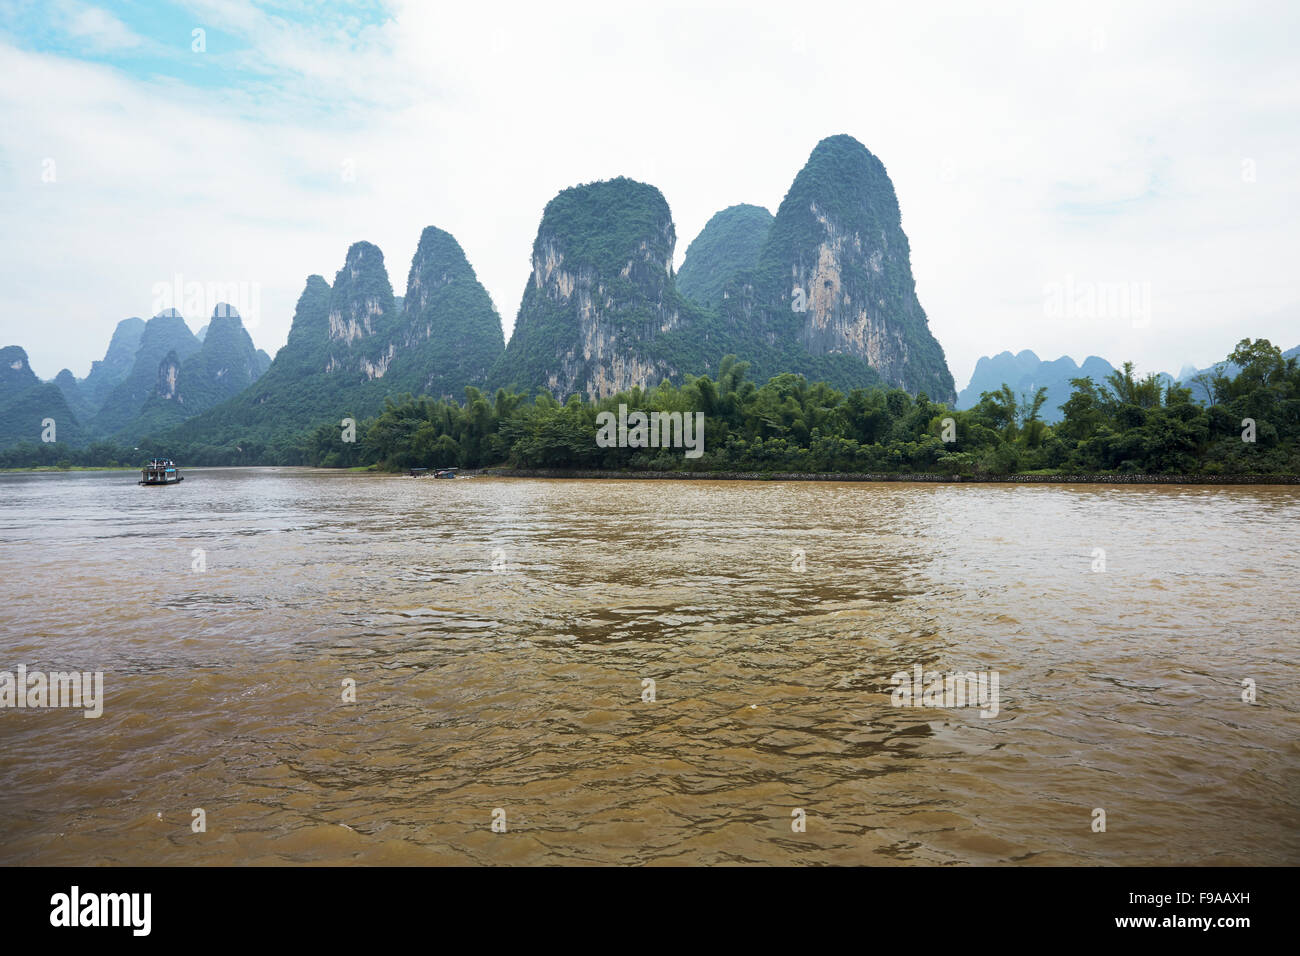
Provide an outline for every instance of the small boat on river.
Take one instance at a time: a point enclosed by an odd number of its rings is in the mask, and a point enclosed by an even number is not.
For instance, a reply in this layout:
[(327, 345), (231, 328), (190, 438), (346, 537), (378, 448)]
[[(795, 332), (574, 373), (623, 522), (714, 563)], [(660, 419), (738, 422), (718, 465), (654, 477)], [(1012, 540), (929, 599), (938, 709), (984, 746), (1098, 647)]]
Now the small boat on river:
[(142, 478), (139, 485), (164, 485), (177, 484), (185, 479), (179, 469), (171, 459), (163, 458), (153, 458), (142, 470)]

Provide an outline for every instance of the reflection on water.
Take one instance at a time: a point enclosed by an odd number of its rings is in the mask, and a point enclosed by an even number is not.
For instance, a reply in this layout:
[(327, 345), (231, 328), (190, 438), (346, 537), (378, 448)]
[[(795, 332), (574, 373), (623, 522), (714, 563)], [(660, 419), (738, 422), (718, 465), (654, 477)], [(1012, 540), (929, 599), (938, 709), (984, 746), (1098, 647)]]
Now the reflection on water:
[[(1300, 747), (1297, 737), (1300, 488), (429, 480), (280, 469), (192, 470), (183, 486), (140, 489), (129, 472), (0, 476), (0, 666), (105, 671), (105, 714), (0, 709), (0, 862), (11, 863), (985, 863), (1300, 864)], [(894, 707), (889, 677), (918, 663), (928, 670), (998, 670), (1001, 711)], [(208, 832), (190, 832), (194, 807), (206, 810)], [(505, 809), (509, 833), (491, 832), (493, 809)], [(1258, 684), (1257, 703), (1240, 701), (1244, 677)], [(807, 832), (791, 832), (793, 809), (806, 810)], [(1107, 833), (1091, 832), (1096, 807), (1106, 809)], [(340, 700), (346, 678), (356, 680), (357, 703)], [(655, 681), (655, 702), (641, 701), (644, 679)], [(1090, 570), (1103, 548), (1106, 572)]]

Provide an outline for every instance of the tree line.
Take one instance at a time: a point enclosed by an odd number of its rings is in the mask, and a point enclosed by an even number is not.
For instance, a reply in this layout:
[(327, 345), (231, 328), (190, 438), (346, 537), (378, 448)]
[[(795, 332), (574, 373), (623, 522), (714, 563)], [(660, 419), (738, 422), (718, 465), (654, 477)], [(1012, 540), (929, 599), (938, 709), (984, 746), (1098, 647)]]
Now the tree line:
[[(955, 410), (896, 388), (859, 388), (844, 392), (793, 374), (781, 374), (760, 385), (746, 378), (749, 364), (728, 355), (713, 378), (702, 376), (589, 401), (575, 395), (562, 403), (544, 391), (533, 397), (500, 389), (492, 397), (470, 387), (463, 403), (410, 394), (388, 399), (382, 412), (349, 428), (330, 422), (290, 442), (163, 448), (148, 439), (128, 448), (100, 442), (81, 450), (28, 444), (0, 453), (0, 466), (134, 464), (153, 455), (169, 455), (184, 464), (302, 464), (401, 471), (414, 467), (691, 471), (776, 472), (935, 473), (969, 476), (1039, 473), (1198, 474), (1205, 475), (1300, 474), (1300, 368), (1266, 340), (1242, 340), (1228, 358), (1236, 374), (1220, 369), (1198, 382), (1211, 397), (1208, 405), (1193, 400), (1190, 388), (1135, 375), (1130, 362), (1101, 382), (1075, 378), (1060, 421), (1049, 425), (1042, 416), (1047, 389), (1019, 396), (1008, 386), (984, 394), (972, 409)], [(631, 413), (704, 413), (703, 454), (688, 459), (681, 448), (598, 445), (601, 413), (617, 414), (621, 404)]]

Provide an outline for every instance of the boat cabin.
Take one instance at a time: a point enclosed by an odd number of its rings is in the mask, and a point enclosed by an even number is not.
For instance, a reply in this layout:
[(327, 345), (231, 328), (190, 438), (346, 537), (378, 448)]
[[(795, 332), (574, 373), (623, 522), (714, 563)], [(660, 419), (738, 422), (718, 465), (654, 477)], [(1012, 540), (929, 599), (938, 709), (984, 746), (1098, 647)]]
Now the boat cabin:
[(184, 479), (180, 471), (171, 459), (163, 458), (153, 458), (142, 470), (141, 485), (161, 485), (178, 483)]

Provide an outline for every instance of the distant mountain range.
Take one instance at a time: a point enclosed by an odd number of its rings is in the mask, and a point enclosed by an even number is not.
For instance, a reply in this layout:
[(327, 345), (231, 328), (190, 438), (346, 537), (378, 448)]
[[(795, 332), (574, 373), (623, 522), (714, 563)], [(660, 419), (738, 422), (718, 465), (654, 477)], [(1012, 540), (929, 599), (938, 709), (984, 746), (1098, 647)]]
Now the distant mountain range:
[(42, 383), (29, 366), (27, 353), (17, 345), (0, 348), (0, 448), (24, 441), (34, 442), (49, 434), (49, 421), (54, 423), (54, 440), (75, 444), (83, 444), (88, 436), (73, 413), (59, 386), (52, 382)]
[(401, 296), (395, 296), (381, 249), (366, 241), (352, 243), (332, 283), (318, 275), (307, 276), (286, 342), (273, 359), (255, 347), (234, 307), (220, 303), (196, 335), (176, 310), (118, 322), (103, 358), (80, 381), (66, 368), (50, 382), (40, 382), (18, 345), (0, 349), (0, 447), (40, 440), (46, 420), (56, 421), (58, 440), (80, 445), (100, 439), (202, 449), (237, 449), (246, 461), (262, 448), (289, 448), (313, 430), (376, 415), (387, 399), (406, 393), (464, 400), (467, 388), (548, 391), (560, 401), (576, 393), (592, 399), (717, 371), (728, 353), (748, 362), (753, 380), (791, 372), (847, 390), (883, 384), (965, 408), (1005, 382), (1019, 393), (1048, 386), (1047, 420), (1057, 420), (1074, 376), (1104, 379), (1113, 366), (1101, 359), (1041, 361), (1029, 351), (983, 358), (960, 396), (917, 296), (897, 196), (882, 162), (853, 137), (838, 135), (818, 142), (775, 213), (744, 203), (715, 213), (688, 247), (680, 274), (672, 269), (676, 233), (669, 206), (658, 188), (622, 177), (573, 187), (556, 194), (543, 211), (511, 341), (505, 343), (499, 314), (454, 236), (432, 225), (422, 232)]
[(288, 339), (264, 375), (229, 401), (192, 418), (170, 433), (177, 441), (220, 445), (250, 441), (275, 441), (326, 423), (337, 427), (343, 418), (373, 415), (382, 408), (385, 397), (409, 393), (463, 399), (466, 386), (487, 387), (487, 373), (505, 348), (499, 316), (456, 240), (447, 232), (430, 226), (424, 230), (410, 268), (405, 297), (394, 297), (381, 251), (368, 241), (352, 244), (332, 286), (320, 275), (309, 276), (298, 301)]
[[(1067, 355), (1052, 361), (1042, 361), (1032, 350), (1024, 350), (1016, 354), (1006, 351), (993, 356), (980, 357), (968, 385), (958, 393), (955, 408), (968, 409), (977, 404), (982, 393), (999, 391), (1003, 384), (1009, 385), (1017, 397), (1031, 398), (1039, 387), (1047, 386), (1047, 399), (1041, 413), (1044, 421), (1052, 425), (1064, 418), (1060, 408), (1072, 392), (1071, 379), (1088, 377), (1100, 384), (1117, 369), (1109, 362), (1096, 356), (1088, 356), (1080, 365)], [(1176, 382), (1191, 390), (1193, 399), (1204, 404), (1211, 400), (1203, 378), (1220, 371), (1230, 377), (1238, 371), (1230, 362), (1222, 362), (1205, 370), (1185, 366), (1176, 376), (1160, 372), (1157, 376), (1165, 387)], [(1300, 345), (1284, 353), (1285, 358), (1300, 354)]]

